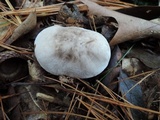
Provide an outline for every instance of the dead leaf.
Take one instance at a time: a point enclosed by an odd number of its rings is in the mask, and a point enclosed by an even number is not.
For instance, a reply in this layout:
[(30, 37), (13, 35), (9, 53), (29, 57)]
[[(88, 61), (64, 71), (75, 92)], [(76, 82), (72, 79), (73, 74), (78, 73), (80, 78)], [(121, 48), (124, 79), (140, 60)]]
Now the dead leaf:
[(13, 31), (12, 30), (13, 28), (14, 30), (15, 26), (10, 24), (11, 23), (7, 22), (8, 21), (2, 18), (0, 18), (0, 25), (1, 23), (0, 32), (0, 42), (5, 42), (7, 38), (8, 39), (10, 37)]
[[(117, 78), (119, 74), (121, 67), (117, 66), (117, 64), (119, 60), (122, 56), (121, 50), (120, 50), (118, 46), (114, 46), (116, 47), (112, 50), (112, 53), (110, 61), (108, 67), (107, 66), (108, 71), (107, 72), (109, 73), (105, 73), (107, 74), (103, 76), (105, 76), (102, 80), (101, 82), (106, 86), (113, 90), (117, 85), (118, 84), (114, 85), (116, 84), (112, 84), (112, 82), (115, 82), (115, 78)], [(102, 88), (100, 88), (101, 93), (107, 92)]]
[(148, 51), (140, 48), (133, 48), (128, 55), (129, 57), (133, 57), (137, 58), (148, 67), (151, 68), (159, 68), (160, 66), (160, 54), (156, 54), (156, 53), (149, 52), (149, 49)]
[(113, 38), (110, 43), (110, 45), (114, 45), (127, 41), (131, 40), (135, 40), (146, 37), (150, 36), (154, 36), (155, 37), (160, 38), (160, 25), (156, 24), (146, 20), (142, 19), (127, 15), (110, 10), (95, 3), (88, 0), (79, 0), (81, 1), (87, 5), (89, 10), (92, 14), (95, 14), (99, 16), (110, 16), (116, 19), (118, 23), (119, 27), (117, 32)]
[(136, 6), (138, 7), (127, 8), (116, 10), (116, 11), (129, 15), (140, 18), (147, 20), (151, 20), (159, 17), (160, 16), (160, 12), (158, 11), (160, 11), (160, 7), (158, 6)]
[[(20, 103), (19, 105), (20, 101), (20, 100), (18, 96), (14, 96), (12, 97), (7, 99), (9, 107), (10, 114), (10, 118), (11, 120), (16, 118), (16, 120), (20, 120), (21, 118)], [(15, 91), (14, 87), (10, 86), (8, 91), (8, 95), (9, 94), (11, 95), (16, 94)]]
[[(101, 34), (106, 38), (109, 43), (114, 36), (117, 31), (118, 27), (118, 23), (117, 22), (114, 18), (110, 17), (104, 17), (106, 16), (102, 17), (102, 22), (103, 20), (102, 25)], [(99, 19), (98, 23), (100, 21)]]
[[(128, 101), (133, 104), (139, 106), (144, 107), (144, 103), (143, 98), (141, 87), (140, 85), (135, 86), (132, 90), (130, 90), (136, 83), (136, 82), (130, 79), (125, 79), (128, 78), (126, 74), (121, 71), (120, 74), (119, 78), (118, 76), (119, 84), (119, 92), (121, 92), (122, 96)], [(140, 112), (142, 111), (131, 109), (132, 116), (134, 120), (146, 119), (145, 118), (144, 113)]]
[(18, 38), (32, 30), (36, 25), (37, 19), (36, 12), (31, 12), (33, 13), (30, 13), (26, 20), (15, 29), (12, 35), (6, 42), (8, 44), (10, 44), (17, 40)]

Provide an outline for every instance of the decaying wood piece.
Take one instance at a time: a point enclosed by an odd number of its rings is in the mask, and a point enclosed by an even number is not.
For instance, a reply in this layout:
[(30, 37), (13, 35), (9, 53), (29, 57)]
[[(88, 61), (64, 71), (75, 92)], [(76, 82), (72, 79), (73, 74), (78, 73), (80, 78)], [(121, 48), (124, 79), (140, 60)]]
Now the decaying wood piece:
[(91, 1), (87, 0), (81, 0), (82, 2), (88, 6), (89, 11), (93, 14), (101, 16), (109, 16), (113, 17), (117, 20), (119, 27), (117, 32), (113, 38), (110, 43), (110, 45), (116, 45), (116, 44), (131, 40), (136, 40), (140, 38), (148, 37), (149, 36), (153, 36), (159, 38), (160, 38), (160, 25), (154, 23), (140, 18), (138, 18), (131, 16), (116, 12), (117, 11), (113, 11), (99, 5)]

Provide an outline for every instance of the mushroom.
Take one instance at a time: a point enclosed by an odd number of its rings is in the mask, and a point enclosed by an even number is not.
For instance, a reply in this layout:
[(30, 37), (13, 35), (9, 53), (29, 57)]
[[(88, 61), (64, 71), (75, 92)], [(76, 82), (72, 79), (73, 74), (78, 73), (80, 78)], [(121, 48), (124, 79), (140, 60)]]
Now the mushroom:
[(90, 30), (78, 27), (63, 27), (58, 25), (54, 25), (54, 26), (49, 27), (41, 31), (37, 36), (34, 43), (35, 47), (35, 56), (41, 67), (48, 72), (54, 75), (63, 75), (76, 78), (90, 78), (96, 76), (102, 72), (107, 66), (109, 62), (111, 54), (110, 46), (109, 45), (106, 39), (100, 33)]

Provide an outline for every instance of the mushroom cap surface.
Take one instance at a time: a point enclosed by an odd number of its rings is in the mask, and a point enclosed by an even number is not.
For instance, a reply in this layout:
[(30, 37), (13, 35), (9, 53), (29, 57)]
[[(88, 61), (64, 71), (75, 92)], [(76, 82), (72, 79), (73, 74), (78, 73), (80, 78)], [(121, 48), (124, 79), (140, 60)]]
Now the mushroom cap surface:
[(79, 78), (88, 78), (93, 77), (101, 73), (107, 66), (109, 62), (111, 55), (110, 47), (106, 39), (100, 33), (82, 28), (78, 27), (63, 27), (58, 25), (54, 25), (54, 26), (49, 27), (41, 31), (37, 36), (34, 43), (35, 45), (35, 56), (37, 60), (43, 69), (44, 69), (48, 72), (54, 75), (65, 75), (70, 77)]

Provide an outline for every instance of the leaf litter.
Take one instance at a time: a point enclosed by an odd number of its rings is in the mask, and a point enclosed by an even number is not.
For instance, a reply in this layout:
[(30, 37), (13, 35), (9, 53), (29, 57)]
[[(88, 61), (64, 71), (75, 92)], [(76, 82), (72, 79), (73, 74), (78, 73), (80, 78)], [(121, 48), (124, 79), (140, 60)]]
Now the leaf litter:
[[(32, 1), (28, 4), (24, 4), (27, 0), (14, 2), (18, 4), (12, 8), (12, 6), (8, 0), (6, 0), (7, 2), (0, 5), (2, 6), (1, 19), (7, 22), (11, 27), (9, 32), (7, 31), (8, 27), (0, 30), (6, 34), (1, 37), (0, 46), (3, 48), (1, 53), (4, 51), (8, 50), (16, 52), (27, 58), (25, 66), (27, 66), (28, 73), (23, 74), (22, 77), (17, 79), (14, 76), (12, 81), (8, 80), (4, 76), (5, 82), (0, 82), (1, 107), (0, 118), (4, 119), (14, 119), (21, 120), (25, 119), (29, 120), (34, 119), (42, 119), (47, 120), (51, 119), (78, 120), (104, 120), (108, 119), (117, 120), (131, 120), (148, 119), (148, 120), (160, 118), (159, 103), (160, 73), (159, 75), (159, 43), (160, 29), (159, 25), (148, 20), (156, 18), (158, 14), (155, 9), (159, 9), (159, 7), (153, 8), (149, 6), (144, 8), (145, 11), (152, 9), (154, 10), (146, 17), (145, 13), (135, 17), (134, 12), (139, 6), (115, 0), (111, 2), (110, 0), (89, 1), (85, 0), (77, 1), (70, 1), (65, 3), (59, 0), (55, 1), (50, 0), (50, 1), (45, 0), (36, 4), (37, 1)], [(112, 57), (108, 66), (100, 75), (89, 79), (82, 80), (78, 78), (75, 79), (67, 77), (55, 76), (48, 73), (41, 68), (39, 66), (34, 56), (34, 48), (27, 45), (31, 43), (33, 47), (34, 37), (30, 37), (33, 33), (36, 37), (37, 32), (45, 28), (55, 24), (60, 24), (64, 26), (79, 26), (97, 31), (103, 34), (110, 42), (112, 50)], [(2, 74), (8, 74), (8, 65), (4, 66), (3, 61), (0, 65), (0, 72), (7, 71), (7, 72)], [(67, 17), (65, 11), (61, 11), (63, 7), (70, 13)], [(127, 67), (122, 67), (126, 64), (126, 60), (130, 61)], [(3, 21), (0, 27), (4, 27)], [(7, 54), (3, 58), (7, 60)], [(8, 3), (9, 8), (6, 9), (7, 3)], [(62, 18), (57, 20), (57, 16)], [(27, 42), (23, 42), (25, 37)], [(128, 12), (122, 13), (128, 9)], [(22, 67), (18, 65), (14, 67)], [(0, 53), (0, 60), (2, 57)], [(9, 74), (16, 74), (14, 72)], [(41, 6), (43, 4), (46, 6)]]

